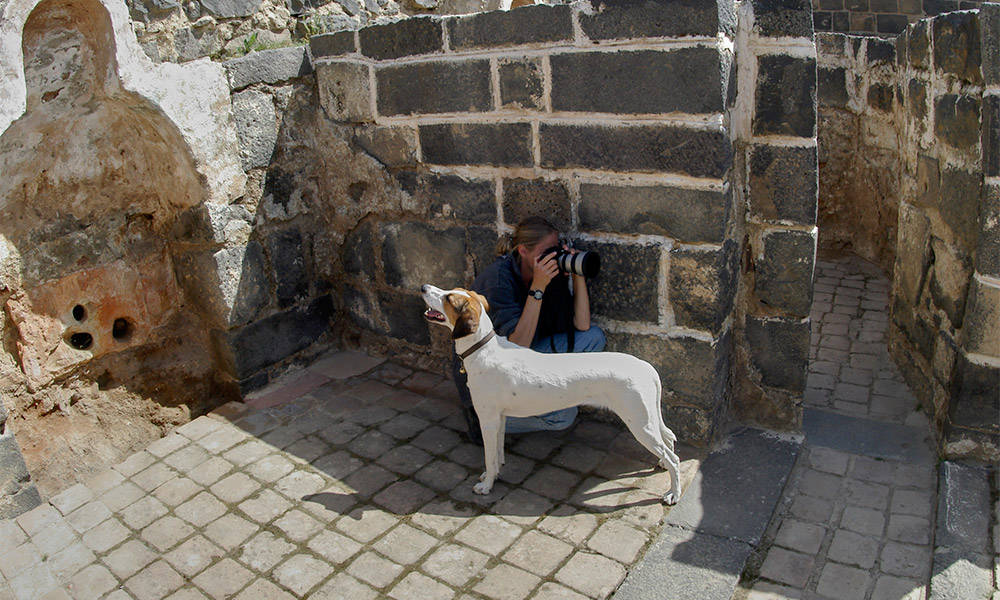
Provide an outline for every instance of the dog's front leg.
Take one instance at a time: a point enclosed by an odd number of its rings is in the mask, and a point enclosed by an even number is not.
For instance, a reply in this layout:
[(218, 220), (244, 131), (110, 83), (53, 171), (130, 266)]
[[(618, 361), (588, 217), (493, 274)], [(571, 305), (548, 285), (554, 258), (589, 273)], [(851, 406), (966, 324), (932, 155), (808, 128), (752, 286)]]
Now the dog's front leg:
[(502, 432), (502, 416), (495, 414), (488, 415), (479, 414), (481, 430), (484, 446), (484, 460), (485, 470), (480, 478), (480, 482), (475, 485), (473, 491), (478, 494), (485, 495), (490, 493), (499, 471), (497, 440), (497, 435)]

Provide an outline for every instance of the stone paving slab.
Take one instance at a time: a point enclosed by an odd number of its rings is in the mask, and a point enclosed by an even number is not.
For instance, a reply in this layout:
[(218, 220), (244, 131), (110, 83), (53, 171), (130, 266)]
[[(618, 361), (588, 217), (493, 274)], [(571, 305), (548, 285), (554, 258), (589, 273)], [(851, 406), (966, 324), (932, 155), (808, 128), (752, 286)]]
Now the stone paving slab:
[[(492, 495), (479, 497), (470, 491), (482, 470), (483, 448), (463, 442), (464, 421), (455, 402), (453, 386), (444, 378), (352, 353), (327, 356), (318, 368), (294, 375), (256, 396), (262, 402), (226, 405), (185, 425), (90, 480), (74, 486), (15, 520), (0, 521), (0, 599), (75, 598), (464, 598), (510, 600), (525, 598), (607, 598), (645, 554), (669, 510), (660, 501), (670, 478), (622, 426), (585, 415), (568, 431), (508, 437), (507, 461)], [(680, 447), (682, 484), (688, 487), (701, 461), (701, 453)]]
[(803, 429), (808, 443), (815, 446), (831, 448), (846, 452), (889, 460), (900, 460), (914, 462), (933, 460), (935, 456), (930, 441), (930, 433), (928, 429), (878, 421), (823, 410), (806, 408), (803, 417)]

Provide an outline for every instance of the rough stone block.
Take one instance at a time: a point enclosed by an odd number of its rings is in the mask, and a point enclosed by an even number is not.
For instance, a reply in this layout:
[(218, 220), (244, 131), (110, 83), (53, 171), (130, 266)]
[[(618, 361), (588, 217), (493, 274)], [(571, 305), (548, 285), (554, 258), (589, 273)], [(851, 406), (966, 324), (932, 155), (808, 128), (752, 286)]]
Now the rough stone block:
[(378, 297), (380, 311), (388, 326), (387, 334), (392, 337), (403, 339), (411, 343), (429, 347), (431, 342), (428, 326), (422, 315), (427, 308), (421, 297), (407, 294), (380, 292)]
[(450, 175), (427, 174), (419, 176), (411, 193), (415, 197), (427, 203), (430, 215), (434, 218), (453, 218), (469, 222), (486, 223), (495, 223), (497, 214), (494, 182), (487, 180), (472, 180)]
[(737, 283), (738, 253), (736, 244), (728, 239), (721, 249), (707, 251), (697, 247), (686, 246), (675, 247), (670, 254), (669, 296), (677, 325), (716, 333), (732, 309)]
[(982, 177), (979, 173), (947, 168), (941, 172), (940, 195), (936, 204), (941, 217), (950, 232), (954, 244), (970, 255), (974, 252), (979, 236), (978, 209), (982, 195)]
[(454, 227), (439, 231), (419, 222), (388, 223), (382, 226), (383, 243), (382, 256), (386, 280), (389, 285), (416, 292), (425, 284), (430, 284), (446, 289), (456, 287), (464, 283), (465, 257), (465, 236), (462, 228)]
[(486, 111), (492, 109), (492, 97), (490, 89), (490, 63), (484, 59), (463, 61), (424, 62), (381, 67), (376, 71), (378, 114), (387, 115), (420, 114)]
[(277, 139), (277, 122), (273, 101), (269, 95), (255, 90), (246, 90), (232, 95), (233, 116), (240, 145), (240, 155), (242, 168), (247, 171), (253, 168), (266, 167), (270, 162)]
[[(131, 18), (135, 21), (139, 21), (147, 23), (154, 19), (161, 19), (167, 16), (171, 13), (180, 9), (180, 4), (173, 0), (130, 0), (127, 4)], [(254, 6), (258, 6), (261, 0), (250, 0)]]
[(721, 132), (703, 131), (673, 126), (653, 125), (613, 127), (597, 125), (564, 125), (543, 123), (540, 127), (541, 166), (549, 168), (575, 167), (632, 171), (660, 171), (682, 173), (698, 177), (722, 178), (732, 165), (732, 149), (727, 135)]
[(317, 64), (317, 84), (321, 104), (328, 116), (333, 120), (348, 122), (369, 122), (375, 120), (370, 94), (370, 68), (366, 65), (354, 62), (322, 62)]
[(907, 40), (907, 55), (910, 66), (921, 69), (926, 69), (930, 68), (930, 30), (928, 26), (929, 21), (925, 20), (917, 21), (908, 31)]
[(185, 62), (212, 55), (219, 50), (221, 46), (218, 30), (212, 27), (186, 27), (174, 32), (173, 44), (177, 54), (177, 62)]
[(305, 76), (313, 73), (313, 67), (309, 58), (306, 48), (299, 46), (286, 48), (266, 50), (256, 52), (224, 62), (223, 65), (228, 74), (231, 89), (235, 91), (256, 83), (274, 84)]
[(825, 11), (813, 11), (813, 27), (816, 32), (828, 32), (833, 30), (833, 17), (832, 13)]
[(245, 324), (255, 319), (270, 302), (270, 285), (267, 274), (267, 262), (261, 245), (254, 240), (245, 245), (222, 249), (214, 253), (197, 253), (180, 256), (175, 261), (175, 271), (179, 283), (210, 317), (219, 325), (225, 327)]
[(25, 481), (30, 477), (19, 446), (12, 433), (0, 434), (0, 482), (18, 482)]
[(896, 47), (894, 42), (890, 40), (886, 40), (872, 37), (874, 38), (868, 38), (866, 48), (866, 57), (868, 65), (872, 66), (881, 64), (890, 65), (896, 61)]
[(450, 19), (448, 25), (451, 48), (455, 50), (466, 50), (478, 48), (492, 48), (533, 43), (547, 43), (563, 41), (569, 41), (573, 39), (571, 7), (567, 5), (547, 6), (543, 5), (521, 7), (511, 11), (493, 11)]
[(379, 60), (395, 59), (405, 56), (435, 53), (443, 50), (442, 21), (427, 17), (414, 17), (386, 24), (370, 26), (360, 30), (358, 34), (361, 54)]
[(345, 271), (352, 275), (358, 275), (372, 280), (376, 277), (375, 254), (375, 235), (374, 226), (371, 221), (364, 221), (346, 236), (342, 249), (342, 260)]
[(666, 426), (684, 443), (702, 447), (710, 446), (717, 438), (721, 425), (716, 417), (718, 411), (709, 411), (689, 406), (672, 404), (668, 397), (662, 405), (661, 410)]
[(588, 284), (592, 311), (596, 314), (608, 316), (620, 321), (639, 321), (656, 323), (659, 319), (659, 282), (661, 248), (657, 246), (621, 245), (610, 243), (597, 243), (588, 241), (575, 244), (582, 250), (597, 251), (601, 258), (601, 273)]
[(356, 52), (354, 31), (339, 31), (332, 33), (328, 33), (312, 36), (309, 41), (311, 54), (314, 60), (324, 57), (335, 56), (339, 56)]
[(927, 101), (927, 87), (925, 83), (916, 79), (911, 79), (908, 84), (908, 92), (907, 99), (909, 114), (915, 119), (919, 121), (923, 121), (929, 113)]
[(817, 147), (783, 147), (767, 145), (756, 145), (751, 148), (749, 163), (749, 198), (752, 211), (757, 215), (766, 219), (811, 225), (816, 223), (818, 188)]
[(531, 125), (526, 123), (468, 124), (448, 124), (423, 125), (418, 128), (424, 162), (431, 164), (458, 165), (484, 165), (522, 167), (532, 166), (533, 162), (531, 147)]
[(885, 113), (891, 113), (894, 103), (894, 87), (891, 85), (874, 83), (869, 86), (867, 97), (867, 102), (868, 106), (878, 111)]
[(756, 368), (761, 377), (761, 383), (767, 386), (787, 389), (795, 393), (801, 393), (804, 389), (810, 337), (810, 322), (775, 318), (762, 318), (747, 316), (745, 323), (745, 334), (752, 365)]
[[(224, 19), (240, 17), (247, 17), (253, 15), (260, 8), (261, 0), (196, 0), (203, 12), (215, 17)], [(163, 4), (164, 0), (153, 0)]]
[(1000, 176), (1000, 96), (986, 94), (983, 98), (982, 109), (982, 136), (983, 174), (988, 177), (995, 177)]
[(766, 37), (813, 37), (812, 6), (810, 0), (753, 0), (755, 27), (759, 35)]
[(876, 31), (881, 34), (897, 34), (905, 30), (909, 22), (905, 15), (891, 14), (875, 14), (876, 24)]
[(680, 0), (669, 2), (634, 2), (626, 0), (592, 0), (592, 14), (580, 13), (580, 24), (586, 36), (593, 40), (624, 39), (651, 37), (705, 36), (714, 38), (721, 32), (731, 35), (735, 32), (736, 24), (735, 10), (731, 2), (722, 1)]
[(277, 230), (270, 233), (267, 240), (274, 280), (276, 284), (276, 294), (279, 308), (284, 308), (293, 304), (305, 297), (309, 291), (309, 278), (306, 265), (308, 258), (308, 252), (305, 246), (302, 235), (297, 227), (290, 227), (285, 229)]
[(930, 272), (929, 288), (930, 296), (935, 306), (942, 310), (955, 328), (961, 328), (964, 319), (967, 295), (972, 271), (972, 261), (967, 255), (936, 237), (931, 238), (931, 249), (934, 261), (933, 268)]
[(980, 67), (981, 60), (980, 39), (980, 31), (978, 13), (973, 11), (966, 11), (941, 15), (933, 20), (934, 52), (934, 64), (937, 69), (956, 76), (973, 84), (982, 84), (982, 77)]
[(957, 426), (975, 429), (984, 432), (1000, 433), (1000, 396), (997, 392), (1000, 388), (1000, 368), (971, 362), (961, 351), (957, 356), (954, 374), (951, 384), (951, 401), (948, 408), (950, 422)]
[(417, 164), (417, 142), (416, 129), (408, 126), (383, 126), (369, 125), (356, 129), (353, 142), (384, 165), (391, 168), (413, 166)]
[[(655, 367), (659, 374), (663, 385), (665, 405), (684, 404), (704, 411), (710, 422), (714, 417), (715, 411), (724, 401), (730, 366), (730, 338), (728, 334), (711, 341), (688, 337), (664, 337), (636, 334), (608, 333), (608, 350), (628, 353), (647, 361)], [(710, 423), (704, 423), (694, 429), (703, 432)], [(668, 419), (668, 427), (674, 427)]]
[(820, 67), (817, 71), (817, 96), (820, 107), (827, 107), (846, 108), (849, 98), (846, 87), (847, 73), (846, 69), (842, 67)]
[(467, 244), (473, 259), (473, 269), (475, 275), (480, 273), (497, 258), (497, 245), (499, 240), (497, 232), (493, 227), (469, 227), (466, 229), (467, 237)]
[(812, 281), (816, 244), (815, 234), (801, 231), (775, 230), (764, 233), (762, 255), (756, 258), (756, 277), (755, 290), (758, 300), (770, 306), (803, 317), (809, 314), (812, 302)]
[(642, 113), (649, 114), (679, 112), (692, 114), (717, 113), (723, 111), (724, 95), (719, 74), (721, 58), (717, 48), (697, 47), (663, 52), (651, 50), (611, 52), (577, 52), (553, 55), (550, 59), (552, 75), (552, 109), (559, 111), (577, 111), (627, 114)]
[(814, 137), (816, 129), (816, 60), (811, 58), (800, 58), (782, 55), (766, 55), (758, 58), (758, 79), (756, 83), (756, 103), (752, 129), (755, 135), (789, 135), (803, 137)]
[(580, 185), (579, 217), (581, 230), (608, 232), (624, 232), (666, 236), (683, 242), (722, 242), (728, 215), (729, 194), (720, 191), (694, 190), (665, 186), (619, 186), (584, 183)]
[(307, 306), (293, 308), (270, 316), (239, 329), (234, 330), (226, 334), (226, 340), (231, 351), (236, 374), (241, 379), (245, 379), (260, 369), (278, 362), (309, 346), (320, 339), (329, 330), (333, 313), (333, 304), (330, 296), (323, 296), (314, 300)]
[[(973, 278), (969, 298), (969, 303), (962, 328), (965, 335), (965, 348), (970, 352), (1000, 358), (1000, 286), (986, 281), (977, 276)], [(1000, 397), (1000, 390), (996, 396)]]
[(939, 466), (939, 484), (937, 522), (935, 546), (952, 548), (972, 553), (986, 554), (990, 552), (990, 497), (989, 470), (946, 460)]
[(988, 555), (945, 548), (935, 548), (928, 600), (940, 600), (984, 598), (996, 597), (996, 593), (991, 583), (993, 577), (991, 560)]
[(557, 180), (525, 179), (504, 179), (503, 184), (503, 195), (502, 206), (504, 221), (509, 225), (514, 226), (528, 216), (540, 216), (545, 218), (561, 231), (568, 231), (571, 226), (571, 202), (565, 182)]
[(976, 148), (980, 140), (980, 99), (973, 96), (965, 95), (947, 94), (935, 98), (935, 134), (945, 143), (956, 149), (968, 151)]
[(994, 277), (1000, 278), (1000, 187), (987, 184), (979, 212), (979, 232), (978, 245), (976, 253), (976, 269), (981, 273)]
[(980, 51), (982, 59), (981, 66), (984, 83), (988, 86), (994, 86), (1000, 83), (1000, 8), (993, 3), (984, 3), (980, 6), (979, 18), (981, 25)]
[(501, 108), (517, 108), (533, 110), (540, 110), (544, 108), (543, 97), (543, 77), (541, 60), (537, 58), (498, 58), (498, 64)]

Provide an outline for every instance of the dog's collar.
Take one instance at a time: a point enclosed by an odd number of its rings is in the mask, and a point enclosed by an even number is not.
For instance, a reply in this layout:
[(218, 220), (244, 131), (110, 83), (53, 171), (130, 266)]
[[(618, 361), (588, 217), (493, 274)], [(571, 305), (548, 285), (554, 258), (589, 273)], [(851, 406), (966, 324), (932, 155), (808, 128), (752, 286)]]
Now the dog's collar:
[(463, 353), (459, 354), (459, 358), (464, 361), (467, 357), (471, 355), (495, 337), (495, 332), (491, 330), (489, 334), (475, 344)]

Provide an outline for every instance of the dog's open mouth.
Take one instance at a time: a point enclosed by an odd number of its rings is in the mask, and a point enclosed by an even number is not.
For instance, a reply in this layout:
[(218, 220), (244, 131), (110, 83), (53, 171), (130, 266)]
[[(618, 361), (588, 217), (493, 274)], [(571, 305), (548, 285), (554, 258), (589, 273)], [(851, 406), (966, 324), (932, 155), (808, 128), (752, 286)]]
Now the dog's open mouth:
[(444, 314), (440, 312), (433, 309), (428, 308), (424, 314), (425, 319), (434, 322), (442, 323), (446, 322), (446, 318)]

